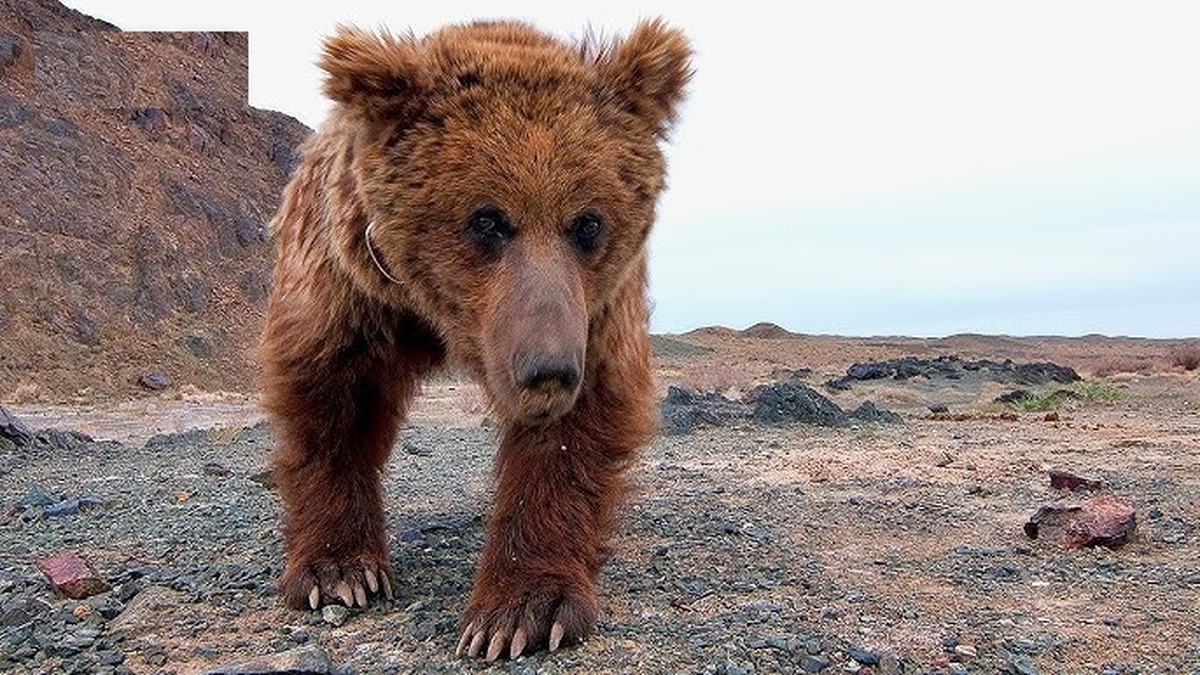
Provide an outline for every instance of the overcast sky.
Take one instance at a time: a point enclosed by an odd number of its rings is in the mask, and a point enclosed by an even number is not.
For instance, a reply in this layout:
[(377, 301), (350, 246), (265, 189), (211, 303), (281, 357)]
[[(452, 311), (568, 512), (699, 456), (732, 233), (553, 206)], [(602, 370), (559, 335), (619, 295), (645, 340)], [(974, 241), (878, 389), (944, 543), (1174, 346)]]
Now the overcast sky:
[(424, 34), (442, 24), (480, 18), (521, 18), (564, 37), (577, 36), (586, 25), (607, 34), (624, 33), (641, 17), (658, 15), (687, 32), (697, 51), (691, 96), (669, 147), (670, 183), (651, 244), (653, 330), (673, 333), (712, 323), (740, 327), (767, 320), (804, 333), (942, 335), (960, 332), (1171, 337), (1200, 336), (1200, 3), (1184, 2), (739, 2), (725, 3), (578, 0), (574, 2), (341, 2), (304, 4), (218, 0), (182, 3), (121, 0), (68, 0), (65, 4), (128, 30), (236, 30), (250, 33), (250, 104), (288, 113), (315, 127), (326, 111), (314, 62), (323, 38), (341, 22)]

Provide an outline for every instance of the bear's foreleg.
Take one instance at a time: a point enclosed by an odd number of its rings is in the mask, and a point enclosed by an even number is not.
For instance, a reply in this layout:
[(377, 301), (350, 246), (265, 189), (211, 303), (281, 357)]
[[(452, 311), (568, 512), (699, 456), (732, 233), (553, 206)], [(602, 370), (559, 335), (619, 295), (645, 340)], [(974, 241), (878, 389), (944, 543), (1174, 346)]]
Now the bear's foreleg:
[(609, 555), (608, 540), (615, 525), (617, 509), (628, 491), (625, 475), (637, 449), (651, 437), (656, 423), (646, 345), (626, 351), (634, 357), (624, 364), (617, 359), (593, 368), (574, 408), (558, 421), (542, 426), (509, 424), (504, 431), (497, 463), (498, 483), (494, 506), (486, 527), (486, 542), (468, 605), (460, 618), (461, 634), (457, 650), (459, 655), (514, 658), (527, 650), (545, 646), (554, 651), (565, 641), (580, 639), (590, 632), (598, 611), (598, 573)]
[(419, 376), (440, 358), (435, 352), (387, 334), (345, 322), (318, 338), (285, 330), (287, 325), (310, 331), (321, 322), (288, 321), (281, 310), (269, 315), (264, 342), (264, 402), (271, 414), (278, 441), (272, 464), (285, 509), (284, 528), (287, 563), (278, 588), (287, 605), (297, 609), (339, 602), (347, 606), (366, 606), (370, 594), (392, 597), (393, 581), (382, 502), (381, 475), (393, 444), (398, 424), (414, 393)]

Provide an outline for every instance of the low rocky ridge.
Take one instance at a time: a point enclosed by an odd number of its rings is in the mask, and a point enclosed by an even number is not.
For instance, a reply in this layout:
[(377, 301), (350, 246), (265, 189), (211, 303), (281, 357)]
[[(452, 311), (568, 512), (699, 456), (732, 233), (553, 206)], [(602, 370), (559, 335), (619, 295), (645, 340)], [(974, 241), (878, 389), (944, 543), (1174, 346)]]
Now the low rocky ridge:
[[(849, 412), (802, 381), (812, 373), (804, 369), (780, 369), (779, 374), (793, 376), (774, 383), (756, 386), (735, 401), (718, 392), (693, 392), (671, 385), (660, 408), (662, 432), (668, 435), (684, 435), (703, 427), (715, 427), (749, 423), (772, 425), (801, 423), (835, 427), (858, 423), (898, 423), (903, 420), (899, 414), (880, 408), (868, 399)], [(936, 385), (941, 382), (973, 378), (1007, 384), (1033, 387), (1056, 383), (1067, 384), (1082, 380), (1072, 368), (1047, 362), (1019, 363), (1013, 361), (971, 360), (948, 355), (931, 358), (908, 356), (890, 360), (856, 363), (850, 366), (844, 376), (826, 381), (825, 387), (834, 391), (848, 391), (855, 382), (889, 379), (901, 382), (918, 378)], [(1019, 389), (1009, 395), (1014, 398), (1032, 395), (1027, 390)]]
[(886, 379), (901, 381), (913, 378), (923, 378), (927, 380), (957, 380), (966, 377), (975, 377), (1000, 383), (1024, 386), (1046, 385), (1052, 383), (1068, 384), (1082, 380), (1074, 369), (1048, 362), (1018, 363), (1008, 360), (999, 362), (987, 359), (971, 360), (951, 355), (932, 358), (921, 358), (910, 356), (887, 360), (851, 364), (844, 376), (827, 381), (825, 386), (834, 390), (848, 390), (856, 382)]

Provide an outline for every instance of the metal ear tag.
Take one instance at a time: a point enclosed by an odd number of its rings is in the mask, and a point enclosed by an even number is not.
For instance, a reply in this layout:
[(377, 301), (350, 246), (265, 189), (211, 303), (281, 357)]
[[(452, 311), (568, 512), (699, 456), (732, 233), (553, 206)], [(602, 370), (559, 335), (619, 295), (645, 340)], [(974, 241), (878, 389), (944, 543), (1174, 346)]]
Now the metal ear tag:
[(365, 232), (365, 240), (367, 249), (371, 259), (380, 272), (390, 281), (396, 284), (402, 283), (392, 276), (384, 267), (374, 251), (371, 240), (371, 231), (375, 224), (373, 220), (368, 223)]

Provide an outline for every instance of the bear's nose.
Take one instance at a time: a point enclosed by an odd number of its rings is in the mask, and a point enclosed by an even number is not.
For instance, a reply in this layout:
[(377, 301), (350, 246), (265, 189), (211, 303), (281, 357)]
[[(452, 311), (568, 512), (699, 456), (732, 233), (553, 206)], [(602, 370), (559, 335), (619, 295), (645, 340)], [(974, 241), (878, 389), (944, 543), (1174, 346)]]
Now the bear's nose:
[(514, 374), (520, 387), (528, 390), (549, 387), (557, 387), (567, 391), (573, 391), (580, 379), (579, 369), (573, 360), (566, 358), (542, 357), (523, 360), (517, 367)]

